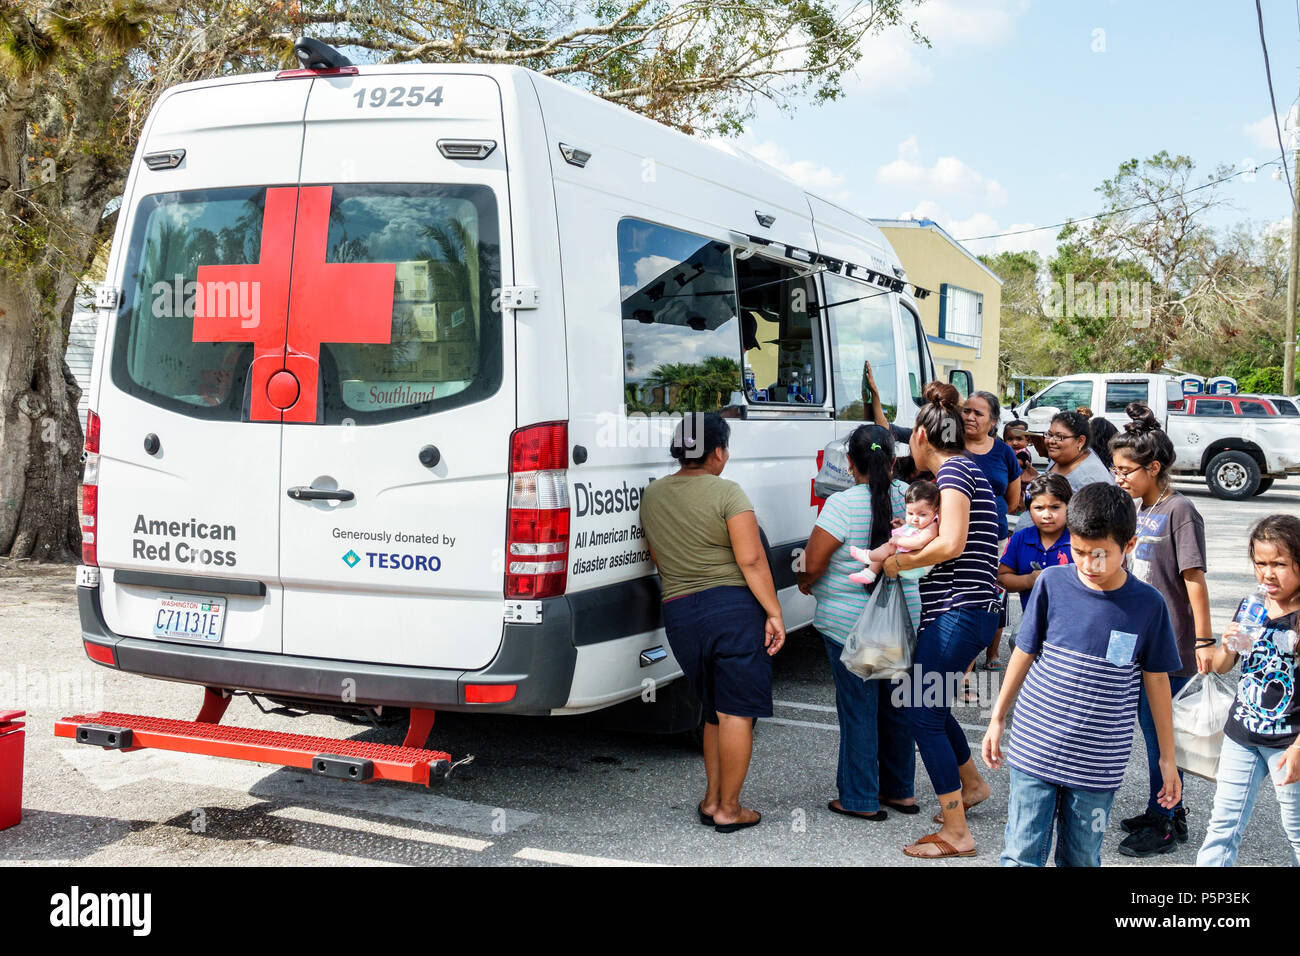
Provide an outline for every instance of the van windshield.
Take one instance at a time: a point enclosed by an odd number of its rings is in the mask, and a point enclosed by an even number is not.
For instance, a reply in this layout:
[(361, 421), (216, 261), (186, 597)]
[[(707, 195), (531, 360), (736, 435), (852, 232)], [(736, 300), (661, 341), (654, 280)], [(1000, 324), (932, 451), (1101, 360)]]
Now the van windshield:
[[(348, 314), (308, 315), (290, 305), (287, 320), (304, 327), (320, 325), (318, 410), (306, 420), (330, 424), (362, 424), (416, 416), (483, 399), (502, 384), (501, 313), (492, 303), (501, 286), (499, 237), (494, 193), (483, 186), (356, 184), (328, 187), (328, 209), (317, 207), (324, 242), (309, 251), (294, 239), (292, 215), (297, 208), (297, 240), (303, 239), (305, 205), (295, 198), (323, 188), (288, 186), (202, 190), (146, 196), (137, 211), (126, 269), (125, 296), (114, 343), (111, 374), (118, 387), (149, 402), (193, 417), (222, 420), (249, 419), (251, 367), (255, 353), (284, 352), (285, 290), (291, 298), (325, 266), (335, 263), (393, 263), (394, 276), (390, 326), (360, 336)], [(195, 312), (203, 313), (209, 318), (196, 334)], [(200, 267), (233, 267), (210, 270), (200, 286)], [(289, 249), (293, 249), (293, 283), (289, 282)]]

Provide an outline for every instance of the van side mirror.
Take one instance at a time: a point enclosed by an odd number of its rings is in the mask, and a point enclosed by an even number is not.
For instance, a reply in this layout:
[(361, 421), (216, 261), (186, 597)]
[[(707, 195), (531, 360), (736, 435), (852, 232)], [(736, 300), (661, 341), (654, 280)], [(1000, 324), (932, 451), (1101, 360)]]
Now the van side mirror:
[(968, 370), (954, 369), (949, 371), (949, 383), (955, 387), (963, 400), (969, 397), (975, 391), (972, 373)]

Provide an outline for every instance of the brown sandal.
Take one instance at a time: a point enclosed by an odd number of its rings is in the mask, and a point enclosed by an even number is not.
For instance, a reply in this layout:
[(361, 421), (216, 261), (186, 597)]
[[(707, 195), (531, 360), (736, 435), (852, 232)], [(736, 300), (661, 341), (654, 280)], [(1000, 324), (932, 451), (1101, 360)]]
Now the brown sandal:
[(911, 858), (930, 859), (938, 859), (952, 857), (972, 857), (977, 855), (977, 850), (959, 851), (946, 841), (939, 837), (938, 833), (932, 833), (917, 839), (916, 844), (934, 844), (939, 850), (939, 854), (925, 854), (909, 851), (912, 847), (903, 847), (903, 853)]

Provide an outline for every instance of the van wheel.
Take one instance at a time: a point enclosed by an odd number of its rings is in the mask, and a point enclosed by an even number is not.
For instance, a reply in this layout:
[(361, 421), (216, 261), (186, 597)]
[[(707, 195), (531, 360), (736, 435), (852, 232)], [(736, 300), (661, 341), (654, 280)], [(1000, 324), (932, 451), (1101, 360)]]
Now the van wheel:
[(1259, 466), (1250, 455), (1239, 451), (1225, 451), (1214, 457), (1206, 470), (1207, 485), (1211, 493), (1218, 498), (1236, 501), (1247, 500), (1255, 494), (1261, 480)]
[(1264, 477), (1261, 480), (1254, 494), (1258, 496), (1264, 493), (1270, 489), (1274, 483), (1275, 479), (1272, 477)]

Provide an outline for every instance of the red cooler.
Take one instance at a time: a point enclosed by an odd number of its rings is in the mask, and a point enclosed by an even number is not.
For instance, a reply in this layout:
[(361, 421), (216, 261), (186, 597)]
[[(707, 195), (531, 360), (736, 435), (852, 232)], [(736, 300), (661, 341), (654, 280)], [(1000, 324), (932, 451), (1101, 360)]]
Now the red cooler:
[(24, 745), (24, 722), (16, 719), (25, 715), (23, 710), (0, 711), (0, 831), (16, 825), (21, 821)]

